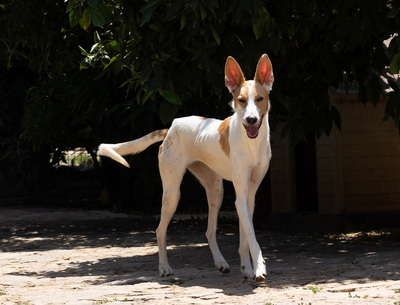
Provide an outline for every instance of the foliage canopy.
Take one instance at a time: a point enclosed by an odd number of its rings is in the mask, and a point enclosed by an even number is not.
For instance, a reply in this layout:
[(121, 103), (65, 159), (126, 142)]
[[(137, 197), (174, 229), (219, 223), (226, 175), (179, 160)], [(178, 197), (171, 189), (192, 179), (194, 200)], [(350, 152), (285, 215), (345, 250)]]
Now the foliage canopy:
[[(228, 104), (230, 97), (224, 85), (223, 67), (228, 54), (236, 58), (249, 78), (253, 75), (256, 62), (262, 53), (268, 53), (273, 63), (276, 81), (271, 95), (272, 107), (271, 118), (273, 122), (283, 122), (282, 136), (290, 135), (298, 141), (313, 133), (319, 136), (330, 131), (334, 123), (340, 128), (340, 114), (330, 102), (329, 90), (343, 85), (346, 89), (355, 84), (358, 89), (360, 102), (378, 103), (388, 85), (392, 88), (388, 95), (385, 119), (391, 118), (400, 128), (400, 89), (394, 81), (382, 82), (380, 76), (399, 73), (400, 67), (400, 39), (398, 35), (400, 24), (400, 2), (393, 0), (355, 0), (351, 1), (303, 0), (262, 1), (258, 0), (140, 0), (46, 0), (42, 1), (4, 0), (0, 3), (0, 96), (0, 125), (2, 158), (19, 164), (35, 155), (31, 148), (48, 155), (57, 150), (80, 146), (94, 151), (99, 142), (126, 140), (168, 123), (175, 117), (188, 114), (224, 117), (231, 111)], [(390, 43), (387, 48), (382, 42), (390, 38)]]
[[(129, 70), (129, 78), (123, 83), (129, 91), (134, 90), (136, 102), (140, 104), (161, 100), (159, 114), (163, 124), (171, 121), (181, 107), (201, 111), (206, 103), (209, 108), (209, 114), (226, 110), (224, 105), (229, 98), (223, 85), (223, 66), (226, 56), (233, 55), (245, 68), (246, 75), (251, 76), (254, 71), (250, 70), (261, 54), (265, 52), (272, 58), (276, 80), (272, 100), (274, 118), (285, 123), (282, 136), (292, 135), (295, 140), (305, 139), (312, 131), (319, 137), (322, 133), (329, 133), (334, 122), (340, 128), (340, 115), (330, 103), (328, 91), (342, 84), (347, 88), (355, 83), (359, 91), (359, 101), (376, 103), (381, 97), (383, 92), (380, 76), (385, 74), (389, 65), (391, 73), (398, 73), (400, 65), (399, 40), (396, 35), (387, 50), (383, 42), (399, 31), (399, 5), (394, 1), (381, 0), (377, 1), (231, 1), (204, 0), (198, 1), (173, 1), (151, 0), (143, 2), (117, 1), (81, 1), (69, 0), (69, 15), (73, 26), (78, 24), (87, 29), (92, 21), (93, 26), (98, 26), (90, 52), (82, 51), (86, 57), (81, 64), (82, 68), (104, 66), (104, 70), (113, 69), (116, 74), (122, 69)], [(398, 121), (388, 104), (388, 115)], [(99, 12), (104, 12), (100, 21), (97, 17)], [(397, 85), (390, 83), (396, 91)]]

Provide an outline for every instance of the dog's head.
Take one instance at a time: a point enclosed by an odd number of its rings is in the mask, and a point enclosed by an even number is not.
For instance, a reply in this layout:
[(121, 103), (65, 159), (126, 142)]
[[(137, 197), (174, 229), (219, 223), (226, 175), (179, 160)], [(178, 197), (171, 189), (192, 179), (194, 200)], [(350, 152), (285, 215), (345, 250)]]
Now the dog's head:
[(263, 54), (258, 62), (255, 75), (254, 80), (246, 81), (239, 65), (234, 58), (228, 56), (225, 67), (225, 83), (228, 89), (232, 94), (234, 99), (232, 105), (237, 114), (239, 119), (241, 120), (249, 138), (256, 138), (258, 135), (259, 129), (262, 123), (263, 119), (267, 114), (269, 109), (269, 93), (272, 89), (274, 79), (271, 61), (267, 55)]

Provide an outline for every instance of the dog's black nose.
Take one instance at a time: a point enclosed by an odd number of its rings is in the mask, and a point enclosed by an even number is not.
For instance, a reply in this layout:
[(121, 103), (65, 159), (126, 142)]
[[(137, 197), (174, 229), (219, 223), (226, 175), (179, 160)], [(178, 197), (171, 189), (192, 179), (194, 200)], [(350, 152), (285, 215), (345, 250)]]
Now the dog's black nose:
[(247, 117), (246, 120), (248, 124), (253, 125), (257, 122), (257, 118), (252, 116), (251, 117)]

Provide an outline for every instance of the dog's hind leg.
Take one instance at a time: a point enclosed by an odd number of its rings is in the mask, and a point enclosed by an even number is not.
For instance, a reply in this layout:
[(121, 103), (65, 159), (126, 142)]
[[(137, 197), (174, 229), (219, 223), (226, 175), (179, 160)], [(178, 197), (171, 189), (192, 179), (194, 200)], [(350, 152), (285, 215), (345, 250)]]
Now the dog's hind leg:
[(209, 209), (208, 216), (208, 225), (206, 233), (210, 249), (212, 253), (215, 265), (218, 270), (223, 273), (230, 273), (230, 267), (222, 255), (218, 246), (216, 236), (218, 215), (223, 199), (223, 189), (222, 178), (219, 176), (206, 165), (200, 162), (195, 162), (188, 167), (188, 168), (200, 182), (204, 187), (206, 191)]
[(163, 189), (161, 215), (158, 228), (156, 229), (157, 243), (159, 251), (159, 272), (160, 276), (167, 276), (173, 274), (173, 271), (168, 262), (166, 243), (167, 228), (176, 210), (180, 197), (180, 185), (186, 169), (186, 161), (181, 158), (181, 156), (176, 156), (170, 153), (163, 154), (161, 146), (160, 148), (159, 161), (160, 174), (162, 181)]

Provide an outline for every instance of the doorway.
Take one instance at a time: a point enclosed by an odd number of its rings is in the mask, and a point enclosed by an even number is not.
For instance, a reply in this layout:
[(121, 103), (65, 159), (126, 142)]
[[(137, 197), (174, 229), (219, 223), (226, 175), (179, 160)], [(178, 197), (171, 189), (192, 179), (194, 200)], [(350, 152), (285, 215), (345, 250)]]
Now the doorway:
[(300, 141), (295, 147), (295, 165), (296, 187), (296, 192), (297, 212), (303, 213), (306, 212), (318, 212), (318, 196), (317, 177), (316, 154), (316, 142), (315, 135), (312, 133), (307, 139), (307, 141)]

